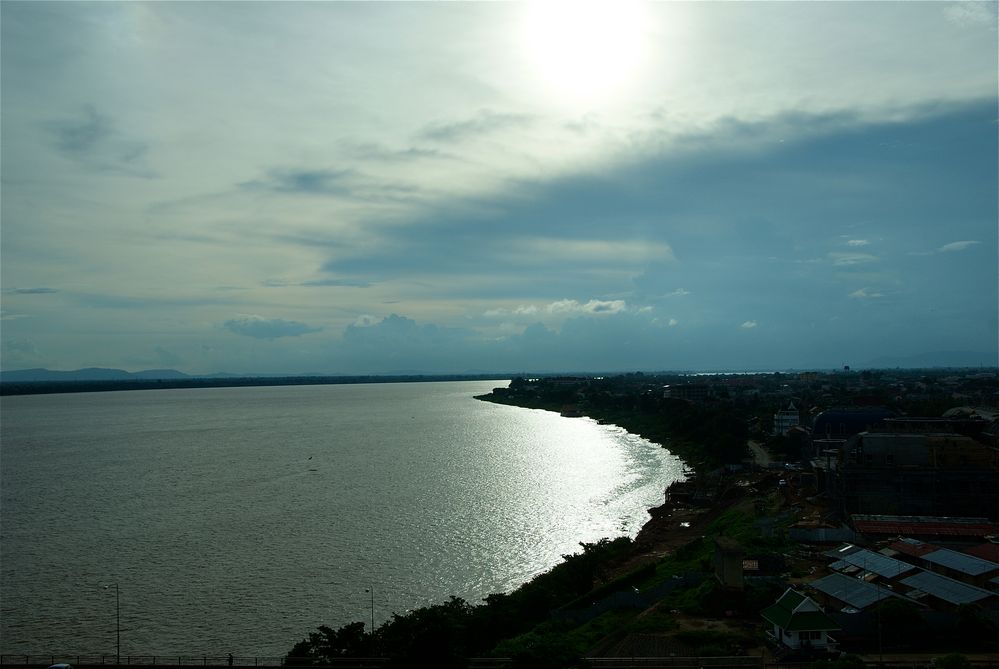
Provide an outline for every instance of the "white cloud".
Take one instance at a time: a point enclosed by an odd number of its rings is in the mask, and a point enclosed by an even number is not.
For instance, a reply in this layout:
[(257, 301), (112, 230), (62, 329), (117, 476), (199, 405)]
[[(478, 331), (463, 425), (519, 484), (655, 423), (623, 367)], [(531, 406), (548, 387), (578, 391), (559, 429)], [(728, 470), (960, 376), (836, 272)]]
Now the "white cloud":
[(668, 322), (668, 326), (671, 327), (675, 327), (679, 322), (678, 320), (674, 318), (670, 318)]
[(863, 239), (850, 239), (846, 244), (852, 247), (860, 247), (869, 245), (871, 243), (867, 240)]
[(689, 295), (690, 291), (683, 288), (678, 288), (673, 291), (667, 294), (667, 296), (682, 296)]
[(615, 300), (609, 301), (595, 300), (591, 300), (584, 304), (575, 300), (565, 299), (548, 304), (547, 311), (551, 314), (555, 315), (572, 314), (593, 314), (591, 315), (613, 314), (621, 312), (627, 308), (627, 303), (623, 300)]
[(864, 287), (857, 290), (849, 294), (849, 297), (855, 299), (871, 299), (883, 297), (883, 293), (870, 291), (868, 288)]
[(829, 256), (835, 266), (849, 266), (877, 261), (877, 256), (864, 253), (830, 253)]
[(965, 241), (958, 241), (946, 244), (937, 249), (940, 252), (952, 252), (965, 250), (973, 245), (980, 244), (980, 241), (972, 240), (967, 240)]
[(517, 240), (511, 246), (511, 252), (518, 257), (545, 257), (547, 262), (576, 262), (597, 263), (610, 262), (641, 263), (659, 261), (674, 261), (675, 257), (669, 244), (644, 240), (634, 241), (622, 241), (605, 239), (587, 240), (541, 237)]
[(492, 309), (485, 311), (483, 315), (488, 318), (503, 318), (511, 315), (518, 316), (533, 316), (539, 313), (539, 308), (534, 305), (520, 305), (512, 309), (499, 308)]
[(947, 20), (956, 25), (964, 27), (981, 26), (987, 27), (994, 32), (996, 24), (995, 3), (975, 1), (950, 2), (943, 10)]
[(744, 329), (752, 329), (757, 327), (758, 323), (753, 320), (748, 320), (742, 323), (740, 327)]

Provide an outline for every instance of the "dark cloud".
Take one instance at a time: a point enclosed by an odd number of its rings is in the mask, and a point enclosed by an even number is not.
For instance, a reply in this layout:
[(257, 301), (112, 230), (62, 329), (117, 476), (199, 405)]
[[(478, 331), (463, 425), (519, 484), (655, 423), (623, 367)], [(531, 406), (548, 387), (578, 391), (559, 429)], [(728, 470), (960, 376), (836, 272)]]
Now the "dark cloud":
[(251, 191), (263, 191), (284, 194), (313, 196), (340, 197), (366, 201), (410, 201), (419, 195), (419, 189), (410, 185), (381, 181), (353, 169), (273, 169), (268, 171), (265, 178), (239, 183), (239, 189)]
[(356, 173), (351, 169), (330, 170), (286, 170), (276, 169), (270, 171), (265, 179), (246, 182), (240, 184), (241, 188), (249, 190), (267, 190), (283, 193), (293, 193), (319, 195), (341, 195), (350, 194), (351, 184), (355, 179)]
[(268, 280), (263, 282), (264, 287), (288, 287), (292, 286), (307, 287), (342, 287), (365, 288), (372, 286), (370, 282), (358, 279), (342, 278), (325, 278), (323, 279), (317, 279), (300, 282), (290, 282), (279, 280)]
[(110, 119), (98, 113), (94, 107), (89, 105), (84, 108), (81, 117), (69, 120), (50, 122), (49, 127), (55, 138), (57, 147), (65, 153), (74, 154), (81, 154), (90, 153), (111, 136), (112, 132)]
[(455, 142), (465, 140), (477, 136), (504, 130), (528, 127), (536, 121), (533, 116), (523, 114), (497, 113), (490, 110), (483, 110), (475, 117), (468, 119), (446, 123), (435, 123), (424, 128), (420, 134), (421, 138), (441, 142)]
[(255, 315), (250, 315), (226, 321), (223, 325), (226, 329), (236, 334), (259, 339), (273, 340), (284, 337), (294, 337), (320, 331), (320, 327), (313, 327), (301, 322), (281, 319), (270, 319)]
[(98, 111), (93, 105), (86, 105), (77, 116), (45, 122), (44, 127), (52, 137), (55, 148), (64, 155), (93, 169), (151, 179), (155, 175), (144, 162), (149, 148), (148, 144), (125, 137), (117, 130), (111, 117)]
[(56, 289), (44, 287), (38, 287), (36, 288), (16, 288), (3, 291), (8, 293), (25, 295), (28, 294), (52, 294), (60, 292)]

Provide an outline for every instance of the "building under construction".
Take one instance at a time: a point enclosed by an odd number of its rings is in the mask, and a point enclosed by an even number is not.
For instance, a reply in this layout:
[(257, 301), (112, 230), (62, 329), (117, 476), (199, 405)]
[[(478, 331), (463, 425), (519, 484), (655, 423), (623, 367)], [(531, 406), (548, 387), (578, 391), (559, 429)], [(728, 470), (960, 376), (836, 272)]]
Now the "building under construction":
[(839, 447), (823, 449), (812, 462), (819, 477), (819, 488), (828, 498), (831, 506), (845, 517), (851, 513), (985, 517), (999, 521), (999, 451), (988, 421), (979, 422), (980, 432), (964, 424), (958, 433), (953, 420), (941, 419), (885, 421), (885, 428), (876, 432), (862, 432), (842, 442)]

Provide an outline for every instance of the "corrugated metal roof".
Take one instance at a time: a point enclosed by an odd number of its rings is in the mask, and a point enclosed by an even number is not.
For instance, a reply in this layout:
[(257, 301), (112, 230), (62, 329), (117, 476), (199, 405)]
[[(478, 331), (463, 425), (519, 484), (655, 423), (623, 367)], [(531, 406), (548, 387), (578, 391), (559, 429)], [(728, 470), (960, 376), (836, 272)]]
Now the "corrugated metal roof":
[(947, 536), (984, 536), (996, 532), (997, 526), (984, 518), (952, 518), (921, 516), (902, 516), (855, 514), (851, 517), (856, 531), (863, 534), (922, 535)]
[(923, 555), (922, 559), (968, 575), (975, 576), (988, 573), (999, 569), (999, 564), (983, 559), (948, 549), (942, 548), (933, 552)]
[(862, 610), (881, 600), (895, 595), (886, 589), (839, 573), (833, 573), (808, 584), (813, 588), (854, 608)]
[(914, 566), (887, 556), (864, 549), (842, 556), (841, 561), (886, 578), (894, 578), (917, 568)]
[(932, 572), (921, 571), (916, 574), (901, 580), (902, 584), (922, 591), (947, 602), (954, 604), (963, 604), (976, 602), (988, 597), (993, 594), (981, 588), (974, 587)]

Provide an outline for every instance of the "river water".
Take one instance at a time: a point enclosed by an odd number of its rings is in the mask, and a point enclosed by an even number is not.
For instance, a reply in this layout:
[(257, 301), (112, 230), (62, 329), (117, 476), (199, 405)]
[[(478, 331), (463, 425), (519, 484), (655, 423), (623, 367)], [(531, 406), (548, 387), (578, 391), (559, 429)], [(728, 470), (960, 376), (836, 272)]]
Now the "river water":
[(281, 655), (316, 626), (370, 620), (372, 588), (376, 624), (394, 613), (459, 595), (474, 603), (489, 593), (507, 591), (556, 564), (582, 542), (636, 533), (668, 484), (682, 476), (682, 463), (663, 449), (621, 429), (589, 420), (477, 401), (472, 398), (506, 382), (468, 382), (193, 389), (2, 397), (0, 411), (0, 653), (114, 654), (116, 614), (113, 582), (119, 586), (122, 655)]

